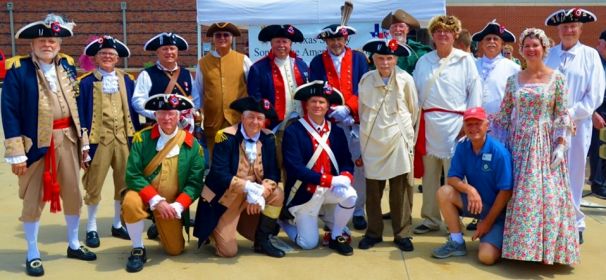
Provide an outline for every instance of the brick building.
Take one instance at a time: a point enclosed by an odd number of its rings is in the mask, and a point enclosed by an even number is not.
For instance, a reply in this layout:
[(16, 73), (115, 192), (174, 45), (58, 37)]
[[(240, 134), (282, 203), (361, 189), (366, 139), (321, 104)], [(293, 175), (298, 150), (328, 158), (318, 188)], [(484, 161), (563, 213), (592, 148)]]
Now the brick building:
[[(126, 21), (126, 40), (133, 54), (127, 63), (130, 68), (142, 67), (146, 63), (155, 61), (155, 53), (143, 52), (143, 45), (149, 38), (162, 31), (175, 31), (188, 40), (190, 47), (188, 51), (180, 53), (180, 59), (183, 64), (190, 67), (196, 65), (197, 59), (196, 0), (108, 0), (86, 1), (60, 0), (0, 0), (0, 47), (9, 57), (12, 52), (10, 30), (10, 16), (7, 4), (12, 3), (12, 10), (15, 32), (24, 25), (32, 21), (41, 19), (49, 12), (55, 12), (63, 15), (77, 24), (74, 29), (75, 37), (64, 40), (62, 51), (78, 58), (90, 36), (108, 33), (123, 41), (123, 13)], [(447, 0), (447, 13), (455, 15), (461, 19), (465, 28), (469, 29), (472, 33), (478, 31), (489, 21), (495, 18), (518, 36), (525, 27), (535, 27), (542, 28), (557, 41), (556, 28), (544, 27), (544, 21), (547, 15), (560, 8), (578, 5), (588, 9), (596, 14), (599, 22), (585, 25), (581, 40), (591, 46), (595, 45), (599, 33), (606, 28), (606, 4), (604, 0), (584, 0), (580, 1), (560, 0), (490, 0)], [(25, 40), (16, 40), (16, 54), (23, 54), (29, 52), (29, 42)], [(237, 50), (245, 52), (247, 44), (247, 35), (245, 31), (242, 38), (237, 41)], [(122, 3), (126, 3), (126, 9), (122, 11)], [(202, 40), (209, 43), (203, 35)]]

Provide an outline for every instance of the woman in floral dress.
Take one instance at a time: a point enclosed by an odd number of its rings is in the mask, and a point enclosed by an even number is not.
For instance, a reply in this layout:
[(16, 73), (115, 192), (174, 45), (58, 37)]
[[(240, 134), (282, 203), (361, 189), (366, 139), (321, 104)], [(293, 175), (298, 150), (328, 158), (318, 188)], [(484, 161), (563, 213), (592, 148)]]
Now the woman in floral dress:
[(548, 264), (558, 263), (565, 264), (574, 264), (578, 262), (579, 254), (574, 209), (570, 192), (566, 159), (566, 138), (574, 128), (567, 110), (568, 93), (565, 88), (565, 78), (561, 73), (547, 67), (543, 62), (550, 44), (543, 30), (531, 28), (525, 30), (520, 37), (520, 50), (528, 65), (526, 69), (508, 79), (505, 96), (501, 106), (501, 110), (494, 119), (493, 129), (508, 146), (513, 157), (514, 169), (514, 192), (507, 208), (502, 254), (503, 258), (541, 262)]

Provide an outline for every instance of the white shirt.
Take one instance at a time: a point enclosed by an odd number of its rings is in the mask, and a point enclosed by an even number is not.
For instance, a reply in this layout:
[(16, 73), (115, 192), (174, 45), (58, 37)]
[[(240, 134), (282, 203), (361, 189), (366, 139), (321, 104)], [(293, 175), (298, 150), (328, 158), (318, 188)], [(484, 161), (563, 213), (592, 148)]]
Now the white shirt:
[[(137, 78), (132, 100), (133, 106), (136, 112), (145, 117), (151, 119), (155, 119), (153, 111), (145, 110), (144, 107), (145, 101), (148, 99), (150, 92), (149, 92), (152, 86), (152, 82), (147, 71), (143, 70), (139, 74)], [(196, 106), (195, 100), (200, 99), (199, 94), (200, 91), (198, 89), (196, 83), (193, 83), (191, 92), (194, 102), (194, 106)], [(158, 62), (156, 62), (156, 66), (161, 70), (166, 71), (176, 71), (179, 67), (178, 65), (171, 69), (167, 69)], [(200, 107), (195, 107), (196, 110)], [(156, 92), (151, 94), (157, 94)]]
[(117, 75), (116, 75), (115, 71), (109, 72), (107, 72), (99, 68), (98, 69), (99, 72), (102, 76), (102, 89), (103, 93), (109, 94), (113, 94), (119, 92), (118, 79)]
[(602, 66), (599, 54), (596, 50), (577, 41), (577, 44), (567, 51), (562, 50), (562, 45), (559, 44), (551, 48), (545, 62), (550, 68), (557, 69), (565, 75), (567, 88), (569, 93), (569, 112), (573, 120), (577, 121), (582, 120), (590, 120), (592, 115), (595, 110), (603, 102), (603, 95), (606, 86), (604, 70)]
[(59, 88), (57, 75), (56, 72), (56, 68), (54, 63), (48, 64), (39, 61), (39, 66), (45, 78), (48, 83), (50, 88), (53, 93), (58, 93)]
[(333, 54), (329, 49), (328, 52), (330, 56), (336, 71), (338, 76), (340, 77), (340, 72), (341, 68), (342, 60), (344, 57), (346, 51), (345, 50), (339, 55), (338, 56)]
[[(454, 111), (464, 112), (468, 108), (481, 106), (482, 88), (481, 79), (478, 73), (473, 57), (464, 51), (453, 49), (448, 60), (439, 58), (435, 50), (421, 57), (417, 63), (413, 74), (419, 98), (419, 105), (422, 109), (439, 108)], [(456, 141), (456, 137), (462, 128), (463, 120), (463, 115), (446, 112), (431, 112), (425, 114), (426, 144), (428, 154), (444, 159), (453, 157)], [(429, 88), (429, 82), (442, 63), (447, 63), (433, 85)]]
[[(199, 92), (199, 94), (193, 96), (193, 101), (195, 106), (199, 108), (203, 108), (204, 87), (203, 82), (203, 74), (198, 63), (196, 67), (195, 79), (194, 84)], [(245, 81), (246, 81), (248, 74), (250, 68), (252, 64), (252, 62), (248, 56), (244, 55), (243, 66)], [(213, 57), (219, 58), (221, 57), (216, 50), (212, 50), (210, 53)], [(193, 93), (193, 88), (192, 91)]]
[(299, 116), (302, 115), (303, 110), (300, 102), (294, 98), (295, 91), (297, 87), (296, 81), (294, 75), (294, 59), (287, 55), (286, 59), (275, 58), (273, 62), (277, 65), (282, 77), (285, 88), (285, 119), (289, 119), (292, 113), (296, 112)]
[(245, 145), (245, 153), (247, 158), (251, 164), (256, 160), (257, 156), (256, 142), (257, 142), (260, 136), (260, 132), (259, 132), (252, 137), (249, 137), (246, 133), (244, 128), (243, 125), (240, 125), (240, 131), (243, 136)]
[[(170, 135), (165, 133), (159, 126), (158, 129), (160, 133), (160, 137), (159, 137), (157, 142), (156, 149), (157, 151), (161, 151), (169, 140), (176, 136), (179, 130), (180, 129), (175, 129), (175, 131), (171, 134)], [(180, 149), (179, 145), (175, 145), (169, 152), (166, 156), (166, 158), (170, 158), (179, 154)]]
[(499, 54), (499, 55), (492, 59), (490, 59), (485, 56), (476, 60), (477, 69), (482, 80), (482, 107), (486, 110), (487, 114), (492, 115), (500, 111), (500, 105), (504, 96), (507, 78), (515, 74), (520, 71), (520, 66), (511, 60), (508, 59)]

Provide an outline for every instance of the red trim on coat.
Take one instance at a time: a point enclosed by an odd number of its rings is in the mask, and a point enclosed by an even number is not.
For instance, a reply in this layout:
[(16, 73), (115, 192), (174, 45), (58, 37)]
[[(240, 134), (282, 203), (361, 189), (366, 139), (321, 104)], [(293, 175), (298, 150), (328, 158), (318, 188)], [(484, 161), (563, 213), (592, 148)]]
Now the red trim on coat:
[(176, 199), (175, 202), (178, 202), (186, 209), (191, 205), (192, 201), (191, 197), (185, 193), (181, 193)]
[(189, 131), (185, 130), (186, 135), (184, 141), (185, 144), (190, 148), (194, 147), (193, 146), (194, 137), (193, 136)]
[[(278, 66), (274, 63), (275, 55), (271, 50), (268, 56), (270, 63), (272, 74), (272, 78), (274, 86), (274, 108), (277, 114), (280, 121), (286, 117), (286, 100), (285, 95), (286, 91), (282, 76)], [(298, 67), (295, 59), (293, 67), (293, 73), (297, 86), (302, 85), (304, 81), (303, 77)], [(288, 54), (290, 58), (296, 58), (296, 53), (292, 51)]]
[(158, 193), (156, 189), (151, 185), (148, 185), (139, 191), (139, 195), (143, 201), (145, 203), (149, 203), (150, 200), (156, 195), (158, 195)]
[(154, 124), (151, 130), (151, 132), (150, 136), (152, 140), (158, 139), (160, 136), (159, 128), (158, 124)]
[[(330, 159), (327, 152), (323, 150), (318, 159), (314, 165), (311, 169), (316, 172), (322, 174), (319, 186), (327, 188), (331, 186), (332, 178), (331, 170), (332, 166)], [(319, 145), (318, 143), (309, 132), (306, 131), (311, 140), (314, 152)], [(325, 121), (324, 126), (318, 134), (321, 136), (325, 133), (329, 133), (328, 121)], [(315, 192), (317, 186), (313, 184), (309, 184), (308, 189), (311, 193)], [(304, 119), (313, 129), (314, 126), (306, 114)], [(330, 142), (328, 139), (326, 144), (330, 146)]]
[(331, 86), (338, 89), (343, 95), (345, 105), (349, 107), (353, 117), (356, 122), (359, 122), (358, 109), (358, 97), (353, 92), (353, 52), (350, 48), (346, 48), (344, 57), (341, 62), (340, 77), (338, 75), (331, 57), (328, 51), (324, 51), (322, 54), (322, 60), (324, 68), (325, 69), (328, 82)]
[(346, 171), (344, 171), (340, 173), (340, 175), (347, 176), (350, 180), (353, 186), (353, 176), (350, 172)]

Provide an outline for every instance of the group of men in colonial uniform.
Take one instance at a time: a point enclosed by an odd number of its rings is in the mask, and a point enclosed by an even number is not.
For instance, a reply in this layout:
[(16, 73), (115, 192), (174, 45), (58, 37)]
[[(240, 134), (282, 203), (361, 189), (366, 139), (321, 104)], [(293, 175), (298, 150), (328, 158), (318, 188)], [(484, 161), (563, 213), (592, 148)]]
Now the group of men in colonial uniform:
[[(52, 213), (64, 210), (67, 227), (67, 257), (90, 261), (97, 256), (79, 243), (78, 232), (82, 199), (87, 206), (86, 246), (95, 248), (101, 245), (96, 221), (102, 186), (111, 166), (114, 179), (114, 213), (111, 236), (132, 240), (132, 249), (125, 268), (130, 272), (142, 271), (148, 256), (141, 237), (146, 217), (155, 222), (147, 231), (149, 239), (158, 237), (167, 255), (179, 255), (185, 250), (183, 227), (193, 226), (200, 245), (212, 243), (221, 258), (237, 255), (237, 232), (254, 242), (254, 251), (273, 257), (285, 257), (285, 250), (273, 238), (282, 228), (290, 240), (305, 250), (315, 248), (319, 242), (318, 218), (325, 222), (325, 245), (343, 255), (353, 255), (348, 224), (351, 219), (354, 229), (366, 231), (358, 249), (367, 249), (384, 240), (381, 201), (386, 182), (390, 184), (389, 199), (395, 247), (412, 252), (412, 186), (416, 167), (415, 152), (423, 151), (424, 182), (423, 223), (413, 230), (419, 234), (439, 229), (442, 221), (434, 198), (442, 168), (448, 173), (449, 157), (461, 127), (463, 110), (482, 105), (490, 116), (497, 111), (505, 88), (502, 77), (519, 71), (520, 67), (501, 56), (502, 42), (515, 42), (515, 37), (494, 20), (472, 37), (481, 44), (484, 56), (474, 62), (469, 54), (455, 50), (444, 59), (449, 63), (469, 67), (470, 76), (455, 78), (465, 80), (460, 100), (446, 98), (450, 82), (436, 78), (444, 67), (439, 52), (408, 38), (409, 31), (420, 28), (419, 21), (401, 9), (388, 14), (381, 23), (392, 37), (368, 41), (362, 48), (371, 58), (347, 46), (348, 38), (357, 32), (344, 21), (323, 28), (316, 38), (324, 40), (328, 49), (312, 59), (309, 66), (292, 50), (292, 44), (304, 41), (303, 33), (292, 25), (268, 25), (260, 31), (258, 40), (272, 44), (268, 55), (254, 63), (245, 55), (231, 49), (233, 37), (241, 36), (237, 26), (226, 22), (212, 24), (206, 33), (216, 47), (199, 61), (194, 75), (178, 63), (179, 51), (187, 50), (188, 42), (178, 34), (163, 32), (148, 40), (143, 49), (156, 52), (157, 62), (134, 77), (115, 67), (119, 58), (131, 56), (127, 45), (106, 34), (86, 45), (85, 54), (94, 57), (98, 68), (77, 78), (73, 58), (59, 52), (62, 38), (73, 36), (72, 23), (55, 14), (21, 28), (15, 37), (31, 40), (32, 54), (10, 58), (2, 96), (2, 119), (5, 133), (6, 159), (19, 179), (19, 195), (23, 202), (21, 218), (27, 243), (26, 274), (36, 277), (45, 274), (37, 245), (39, 219), (47, 201)], [(559, 27), (562, 41), (546, 60), (569, 76), (574, 91), (571, 109), (578, 128), (571, 149), (580, 149), (580, 153), (570, 153), (570, 163), (583, 167), (591, 114), (600, 102), (594, 92), (605, 92), (595, 55), (579, 42), (575, 27)], [(461, 28), (445, 15), (432, 20), (435, 28)], [(195, 223), (191, 223), (188, 208), (198, 199)], [(83, 168), (84, 199), (79, 190), (79, 168)], [(205, 157), (201, 141), (206, 141), (211, 157)], [(583, 177), (571, 166), (574, 183)], [(585, 227), (579, 210), (579, 231)], [(581, 62), (593, 59), (591, 67)], [(204, 179), (206, 164), (211, 168)], [(147, 118), (140, 124), (139, 116)]]

